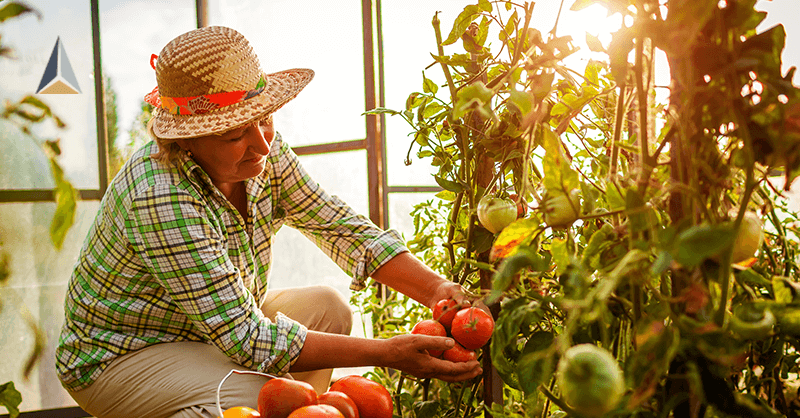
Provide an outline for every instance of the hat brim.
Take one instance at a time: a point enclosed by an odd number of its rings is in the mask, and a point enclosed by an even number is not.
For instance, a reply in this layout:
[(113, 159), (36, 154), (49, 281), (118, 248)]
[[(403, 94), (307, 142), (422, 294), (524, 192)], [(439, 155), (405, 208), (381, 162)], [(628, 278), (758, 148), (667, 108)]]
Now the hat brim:
[(184, 115), (176, 115), (158, 107), (153, 111), (153, 133), (158, 137), (164, 139), (187, 139), (228, 132), (276, 111), (296, 96), (314, 77), (313, 69), (291, 69), (264, 75), (267, 85), (263, 92), (242, 102), (227, 106), (204, 114)]

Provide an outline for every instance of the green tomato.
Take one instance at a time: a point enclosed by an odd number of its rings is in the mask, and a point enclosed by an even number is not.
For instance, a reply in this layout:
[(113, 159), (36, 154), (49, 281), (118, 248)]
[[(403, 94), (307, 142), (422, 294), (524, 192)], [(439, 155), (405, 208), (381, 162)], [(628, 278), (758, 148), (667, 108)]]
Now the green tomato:
[(760, 309), (756, 308), (751, 305), (740, 305), (735, 308), (733, 313), (730, 317), (729, 328), (735, 333), (746, 339), (760, 340), (769, 337), (772, 333), (776, 320), (774, 314), (768, 309)]
[(762, 222), (758, 215), (754, 212), (749, 211), (745, 213), (739, 232), (733, 245), (731, 262), (735, 264), (746, 260), (752, 258), (763, 242)]
[(512, 200), (486, 195), (478, 202), (477, 212), (480, 223), (488, 230), (493, 233), (498, 233), (512, 222), (517, 219), (517, 208), (515, 204)]
[(568, 349), (559, 361), (557, 368), (557, 383), (565, 402), (578, 413), (588, 418), (594, 418), (599, 417), (614, 409), (621, 399), (625, 391), (624, 377), (621, 369), (614, 357), (606, 350), (592, 344), (579, 344)]
[(567, 195), (559, 195), (546, 199), (543, 204), (544, 210), (543, 219), (546, 224), (551, 227), (566, 227), (572, 224), (579, 217), (580, 209), (580, 196), (578, 190), (572, 190), (568, 197)]

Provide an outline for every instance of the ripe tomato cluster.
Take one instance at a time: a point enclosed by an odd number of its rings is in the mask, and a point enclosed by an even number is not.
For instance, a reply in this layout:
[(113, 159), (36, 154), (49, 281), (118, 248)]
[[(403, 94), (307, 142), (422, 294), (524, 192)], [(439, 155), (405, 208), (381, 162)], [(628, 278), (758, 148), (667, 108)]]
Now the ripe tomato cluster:
[(454, 347), (444, 351), (428, 351), (431, 356), (444, 358), (446, 360), (456, 362), (465, 362), (477, 359), (476, 350), (484, 346), (490, 338), (494, 328), (494, 320), (489, 314), (479, 308), (471, 307), (461, 308), (453, 299), (442, 299), (433, 306), (433, 318), (420, 321), (412, 328), (412, 334), (420, 334), (436, 336), (451, 336), (456, 342)]
[(318, 395), (309, 383), (285, 378), (274, 378), (266, 382), (260, 390), (257, 399), (258, 411), (244, 407), (235, 407), (224, 411), (223, 418), (393, 418), (393, 403), (391, 395), (385, 387), (367, 378), (356, 375), (349, 375), (342, 378), (333, 383), (327, 392)]

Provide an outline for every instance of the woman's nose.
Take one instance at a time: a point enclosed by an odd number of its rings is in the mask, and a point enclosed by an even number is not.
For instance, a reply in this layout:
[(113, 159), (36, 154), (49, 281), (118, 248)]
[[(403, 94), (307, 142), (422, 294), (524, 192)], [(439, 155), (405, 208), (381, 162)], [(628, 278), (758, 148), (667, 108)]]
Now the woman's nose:
[(270, 147), (273, 137), (270, 132), (265, 132), (256, 124), (249, 126), (248, 130), (250, 146), (257, 154), (266, 155), (270, 153)]

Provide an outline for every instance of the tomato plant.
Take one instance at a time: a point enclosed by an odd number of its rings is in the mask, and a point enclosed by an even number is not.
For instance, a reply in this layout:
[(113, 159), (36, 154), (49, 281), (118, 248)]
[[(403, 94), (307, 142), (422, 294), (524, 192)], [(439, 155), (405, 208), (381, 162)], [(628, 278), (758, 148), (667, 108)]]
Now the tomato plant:
[(339, 379), (331, 385), (330, 390), (344, 393), (351, 398), (357, 407), (360, 418), (392, 418), (393, 414), (393, 401), (390, 393), (385, 387), (378, 383), (362, 376), (354, 375), (350, 375)]
[[(443, 33), (438, 12), (433, 17), (435, 66), (424, 69), (420, 86), (399, 110), (380, 108), (367, 112), (404, 119), (410, 127), (417, 159), (430, 161), (442, 192), (413, 208), (414, 233), (407, 247), (443, 276), (462, 285), (473, 301), (486, 303), (496, 327), (480, 358), (486, 376), (499, 375), (501, 382), (480, 380), (460, 384), (414, 379), (380, 370), (375, 375), (388, 385), (395, 384), (400, 412), (436, 416), (546, 417), (558, 414), (624, 417), (800, 417), (800, 398), (794, 389), (800, 380), (800, 284), (798, 214), (789, 208), (784, 195), (800, 172), (800, 90), (793, 83), (794, 70), (782, 71), (781, 55), (787, 35), (783, 26), (761, 27), (766, 14), (755, 10), (756, 0), (730, 0), (723, 2), (574, 0), (567, 14), (597, 4), (626, 22), (606, 43), (586, 34), (594, 57), (581, 69), (564, 65), (576, 49), (570, 37), (534, 29), (532, 3), (477, 0), (466, 6)], [(399, 296), (388, 298), (373, 294), (360, 301), (373, 316), (376, 336), (389, 336), (405, 331), (424, 317), (425, 309)], [(600, 369), (560, 367), (570, 347), (593, 346)], [(654, 57), (666, 57), (669, 82), (660, 85), (670, 98), (657, 103), (653, 75), (661, 64)], [(488, 200), (514, 196), (501, 222), (486, 221)], [(520, 218), (513, 202), (531, 202), (532, 211)], [(576, 391), (567, 374), (600, 393)], [(434, 82), (431, 72), (440, 73), (442, 82)]]
[(357, 406), (353, 400), (349, 396), (342, 392), (334, 391), (329, 390), (318, 396), (318, 400), (319, 404), (331, 405), (339, 410), (345, 418), (359, 418)]
[(258, 407), (258, 411), (264, 418), (286, 418), (293, 411), (304, 406), (317, 404), (317, 393), (309, 383), (297, 380), (286, 378), (272, 378), (262, 385), (257, 397)]
[(459, 310), (456, 314), (452, 322), (451, 333), (456, 340), (467, 349), (474, 350), (480, 348), (488, 342), (494, 329), (494, 321), (491, 315), (480, 309), (474, 307), (470, 307)]
[[(447, 332), (444, 326), (437, 321), (431, 319), (427, 319), (421, 321), (414, 325), (411, 332), (413, 334), (420, 334), (425, 335), (445, 337), (447, 336)], [(443, 351), (438, 350), (429, 350), (429, 354), (434, 357), (440, 357)]]

